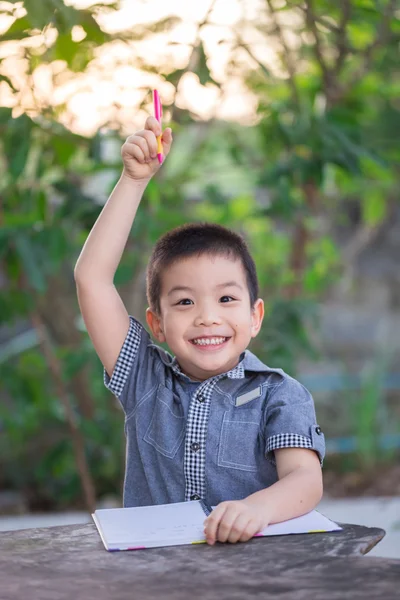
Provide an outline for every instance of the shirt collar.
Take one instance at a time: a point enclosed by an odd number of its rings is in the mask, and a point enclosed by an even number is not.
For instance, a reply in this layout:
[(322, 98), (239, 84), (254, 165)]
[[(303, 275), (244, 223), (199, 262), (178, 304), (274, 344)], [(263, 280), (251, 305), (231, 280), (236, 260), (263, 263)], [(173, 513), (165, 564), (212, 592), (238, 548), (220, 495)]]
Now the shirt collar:
[[(282, 370), (268, 367), (250, 351), (248, 350), (242, 353), (238, 364), (232, 369), (226, 373), (220, 375), (226, 376), (231, 379), (245, 379), (245, 371), (255, 372), (276, 373), (283, 374)], [(161, 350), (160, 355), (162, 362), (173, 370), (175, 374), (186, 379), (191, 379), (183, 373), (176, 358), (171, 356), (169, 353), (159, 348)]]
[(243, 362), (245, 371), (258, 372), (273, 373), (277, 373), (282, 375), (285, 373), (279, 368), (272, 368), (266, 365), (255, 355), (250, 351), (246, 350), (244, 354), (244, 358)]

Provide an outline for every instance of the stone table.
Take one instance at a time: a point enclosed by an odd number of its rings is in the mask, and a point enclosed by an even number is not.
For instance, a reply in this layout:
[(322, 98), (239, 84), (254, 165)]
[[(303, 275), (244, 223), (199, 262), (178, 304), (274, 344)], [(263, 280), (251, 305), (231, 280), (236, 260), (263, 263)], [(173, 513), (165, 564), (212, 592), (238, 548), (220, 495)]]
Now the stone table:
[(363, 557), (386, 533), (381, 529), (342, 524), (343, 530), (338, 532), (255, 538), (243, 544), (194, 545), (110, 553), (105, 550), (94, 524), (85, 524), (5, 532), (0, 533), (0, 600), (7, 600), (178, 600), (232, 600), (252, 598), (283, 600), (368, 600), (400, 600), (400, 561), (391, 559)]

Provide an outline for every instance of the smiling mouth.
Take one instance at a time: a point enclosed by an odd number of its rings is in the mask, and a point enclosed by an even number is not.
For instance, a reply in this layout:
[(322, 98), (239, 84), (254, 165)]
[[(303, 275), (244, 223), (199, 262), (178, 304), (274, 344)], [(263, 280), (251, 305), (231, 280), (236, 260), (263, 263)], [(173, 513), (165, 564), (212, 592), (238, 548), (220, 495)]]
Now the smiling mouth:
[(190, 343), (196, 347), (202, 350), (209, 350), (218, 349), (224, 346), (231, 338), (222, 336), (214, 336), (216, 337), (202, 338), (197, 338), (190, 340)]

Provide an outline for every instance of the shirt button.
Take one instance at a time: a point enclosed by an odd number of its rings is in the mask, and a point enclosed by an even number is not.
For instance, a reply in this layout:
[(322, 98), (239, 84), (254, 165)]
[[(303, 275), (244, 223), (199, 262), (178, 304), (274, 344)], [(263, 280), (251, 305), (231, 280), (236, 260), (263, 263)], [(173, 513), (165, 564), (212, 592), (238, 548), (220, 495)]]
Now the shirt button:
[(322, 431), (320, 427), (318, 425), (315, 429), (316, 433), (319, 435), (323, 434), (322, 433)]
[(197, 443), (192, 443), (191, 445), (191, 449), (193, 452), (197, 452), (200, 448), (201, 447), (199, 443), (195, 442)]
[(200, 496), (197, 494), (193, 494), (192, 496), (191, 494), (190, 500), (200, 500)]
[(204, 398), (203, 396), (199, 396), (197, 399), (199, 403), (203, 403), (204, 402)]

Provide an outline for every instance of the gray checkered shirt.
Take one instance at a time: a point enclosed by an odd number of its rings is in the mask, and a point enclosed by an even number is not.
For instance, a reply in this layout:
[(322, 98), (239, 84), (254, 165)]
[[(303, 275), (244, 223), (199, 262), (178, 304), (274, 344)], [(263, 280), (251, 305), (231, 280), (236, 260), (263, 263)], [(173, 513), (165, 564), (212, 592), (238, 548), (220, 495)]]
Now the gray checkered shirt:
[(324, 436), (316, 421), (314, 405), (311, 395), (302, 385), (281, 370), (267, 367), (247, 349), (242, 355), (238, 364), (230, 371), (201, 382), (193, 381), (182, 372), (176, 359), (152, 342), (147, 332), (137, 320), (130, 316), (130, 327), (111, 378), (104, 372), (105, 384), (119, 400), (125, 413), (125, 430), (127, 441), (124, 506), (137, 506), (202, 499), (212, 506), (229, 499), (241, 499), (276, 482), (277, 474), (274, 453), (277, 449), (290, 447), (305, 448), (316, 451), (322, 463), (325, 450)]

